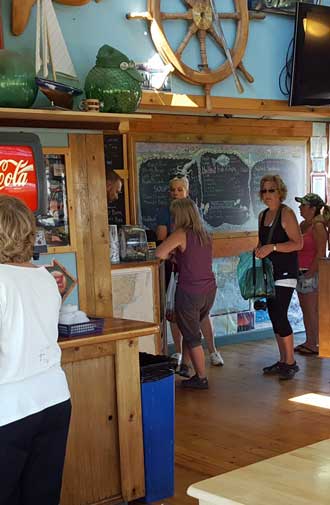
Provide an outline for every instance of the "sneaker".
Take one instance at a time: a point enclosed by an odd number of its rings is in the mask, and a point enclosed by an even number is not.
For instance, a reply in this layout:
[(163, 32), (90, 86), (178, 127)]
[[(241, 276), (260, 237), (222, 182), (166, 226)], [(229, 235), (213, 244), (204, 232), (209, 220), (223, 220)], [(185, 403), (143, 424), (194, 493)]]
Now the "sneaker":
[(281, 367), (281, 370), (279, 374), (279, 380), (288, 380), (292, 379), (299, 370), (299, 367), (295, 361), (292, 365), (284, 364), (285, 365)]
[(201, 378), (197, 375), (195, 375), (189, 379), (186, 380), (181, 382), (181, 384), (183, 388), (192, 389), (208, 389), (208, 380), (205, 376), (205, 378)]
[(222, 366), (224, 365), (224, 361), (219, 351), (216, 351), (209, 354), (209, 356), (211, 365), (216, 366)]
[(171, 355), (171, 359), (174, 363), (175, 361), (178, 367), (181, 363), (182, 358), (182, 354), (180, 353), (175, 353)]
[(190, 378), (189, 366), (183, 363), (182, 363), (179, 368), (178, 375), (179, 375), (186, 378)]
[(263, 369), (263, 373), (266, 375), (275, 375), (280, 373), (285, 364), (281, 362), (277, 361), (277, 362), (269, 366), (264, 367)]

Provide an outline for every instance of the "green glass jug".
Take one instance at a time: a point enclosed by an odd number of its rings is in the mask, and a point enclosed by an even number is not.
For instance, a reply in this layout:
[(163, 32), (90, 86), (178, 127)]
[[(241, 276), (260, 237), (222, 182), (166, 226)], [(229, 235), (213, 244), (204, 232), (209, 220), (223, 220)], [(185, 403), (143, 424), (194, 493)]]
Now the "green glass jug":
[(122, 53), (116, 49), (107, 45), (103, 45), (98, 51), (95, 65), (88, 74), (85, 81), (85, 88), (86, 98), (95, 99), (99, 99), (102, 105), (101, 112), (126, 113), (131, 113), (136, 110), (140, 102), (142, 95), (141, 84), (144, 80), (136, 69), (134, 62), (130, 60)]
[(10, 50), (2, 49), (0, 51), (0, 107), (8, 107), (27, 108), (32, 106), (36, 98), (38, 89), (35, 80), (35, 72), (32, 62), (16, 52)]

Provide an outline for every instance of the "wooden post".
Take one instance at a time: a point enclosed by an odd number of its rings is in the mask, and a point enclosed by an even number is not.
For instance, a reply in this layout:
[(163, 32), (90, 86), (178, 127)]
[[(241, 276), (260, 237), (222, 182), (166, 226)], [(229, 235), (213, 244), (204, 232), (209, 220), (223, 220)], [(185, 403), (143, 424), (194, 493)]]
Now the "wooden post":
[(71, 152), (74, 206), (75, 212), (75, 230), (77, 250), (77, 266), (79, 282), (79, 292), (80, 306), (87, 314), (101, 317), (106, 316), (112, 316), (112, 296), (110, 250), (107, 214), (106, 181), (103, 139), (103, 134), (69, 134), (69, 144)]
[(330, 313), (329, 309), (330, 287), (330, 263), (329, 259), (323, 258), (319, 261), (319, 305), (318, 309), (319, 315), (319, 357), (330, 357)]

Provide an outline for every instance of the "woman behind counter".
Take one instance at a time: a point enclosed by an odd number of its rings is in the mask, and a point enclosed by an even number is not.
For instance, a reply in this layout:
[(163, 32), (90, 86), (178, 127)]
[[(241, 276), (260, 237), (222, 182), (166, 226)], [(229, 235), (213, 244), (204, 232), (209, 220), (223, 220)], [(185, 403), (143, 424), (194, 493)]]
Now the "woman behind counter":
[(326, 253), (326, 245), (328, 235), (324, 215), (320, 214), (322, 208), (324, 213), (328, 219), (330, 209), (325, 204), (318, 194), (309, 193), (302, 197), (296, 197), (295, 200), (300, 203), (300, 213), (304, 220), (300, 224), (300, 228), (303, 235), (303, 248), (298, 252), (299, 272), (297, 291), (300, 304), (303, 314), (304, 323), (306, 334), (306, 341), (295, 347), (295, 351), (299, 352), (306, 355), (318, 354), (318, 262), (320, 258), (325, 257)]
[[(212, 323), (209, 316), (202, 321), (202, 332), (206, 340), (211, 364), (215, 366), (223, 366), (224, 362), (220, 352), (216, 349), (214, 341), (214, 333)], [(189, 369), (187, 364), (182, 359), (182, 336), (177, 324), (171, 321), (170, 325), (176, 352), (173, 356), (181, 365), (179, 369), (180, 375), (188, 377), (189, 375)], [(159, 241), (163, 241), (171, 234), (173, 226), (170, 210), (167, 206), (161, 209), (158, 218), (158, 223), (156, 231), (157, 239)], [(169, 184), (171, 201), (178, 200), (189, 197), (189, 182), (186, 176), (175, 177), (170, 180)], [(168, 260), (165, 267), (166, 271), (167, 284), (168, 284), (172, 268), (172, 262)]]
[[(294, 341), (292, 329), (288, 319), (288, 308), (295, 288), (297, 284), (298, 270), (298, 258), (297, 251), (301, 249), (303, 245), (302, 235), (295, 215), (292, 209), (282, 204), (287, 194), (287, 188), (279, 175), (265, 175), (260, 182), (260, 198), (267, 208), (259, 214), (259, 242), (256, 251), (256, 257), (261, 258), (269, 257), (273, 265), (275, 285), (275, 298), (267, 298), (267, 306), (273, 329), (275, 334), (280, 356), (279, 361), (263, 368), (263, 373), (267, 375), (278, 374), (281, 380), (292, 379), (299, 368), (294, 359)], [(279, 218), (273, 230), (272, 243), (268, 244), (268, 239), (270, 228), (279, 211)]]
[(70, 395), (65, 375), (60, 365), (61, 352), (57, 342), (58, 334), (58, 321), (61, 298), (55, 279), (44, 267), (36, 268), (30, 261), (32, 256), (35, 237), (35, 218), (23, 202), (15, 198), (0, 195), (0, 407), (0, 505), (59, 505), (62, 476), (71, 409)]
[(197, 207), (192, 200), (184, 198), (173, 201), (170, 208), (173, 217), (175, 230), (156, 250), (156, 256), (161, 259), (167, 259), (172, 252), (176, 251), (176, 258), (179, 276), (175, 299), (175, 310), (177, 323), (183, 337), (184, 350), (188, 350), (195, 372), (194, 376), (189, 379), (182, 381), (182, 386), (186, 388), (199, 389), (208, 389), (208, 380), (206, 376), (204, 352), (201, 343), (201, 324), (208, 317), (216, 296), (216, 285), (214, 275), (212, 271), (212, 241), (203, 226)]

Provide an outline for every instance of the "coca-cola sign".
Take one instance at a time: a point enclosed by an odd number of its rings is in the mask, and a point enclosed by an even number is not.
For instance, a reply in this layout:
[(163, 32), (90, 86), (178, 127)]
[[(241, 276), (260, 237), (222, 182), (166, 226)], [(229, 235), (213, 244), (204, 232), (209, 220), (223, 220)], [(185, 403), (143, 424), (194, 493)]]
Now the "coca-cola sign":
[(35, 211), (38, 205), (37, 190), (37, 180), (36, 169), (34, 164), (33, 153), (31, 147), (23, 146), (0, 146), (0, 192), (12, 196), (22, 199), (28, 206), (31, 210)]
[(30, 209), (37, 214), (44, 212), (46, 204), (46, 192), (42, 150), (39, 139), (36, 135), (23, 133), (0, 133), (0, 192), (23, 200)]

